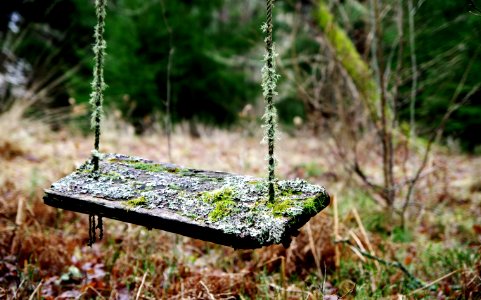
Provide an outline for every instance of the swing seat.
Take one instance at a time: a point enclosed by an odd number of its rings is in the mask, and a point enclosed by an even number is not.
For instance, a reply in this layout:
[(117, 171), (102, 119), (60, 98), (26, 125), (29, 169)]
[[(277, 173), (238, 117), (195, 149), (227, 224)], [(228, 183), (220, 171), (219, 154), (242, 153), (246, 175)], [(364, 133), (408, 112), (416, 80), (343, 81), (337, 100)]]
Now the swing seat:
[(301, 179), (276, 182), (276, 199), (273, 204), (268, 201), (268, 185), (266, 180), (253, 177), (220, 172), (191, 169), (167, 163), (157, 163), (146, 159), (118, 154), (103, 154), (100, 160), (99, 173), (93, 173), (93, 166), (89, 160), (71, 174), (52, 184), (50, 189), (45, 190), (44, 203), (54, 207), (86, 214), (91, 214), (167, 231), (240, 249), (252, 249), (274, 244), (289, 245), (291, 239), (308, 220), (326, 207), (330, 201), (329, 195), (323, 187), (312, 185)]

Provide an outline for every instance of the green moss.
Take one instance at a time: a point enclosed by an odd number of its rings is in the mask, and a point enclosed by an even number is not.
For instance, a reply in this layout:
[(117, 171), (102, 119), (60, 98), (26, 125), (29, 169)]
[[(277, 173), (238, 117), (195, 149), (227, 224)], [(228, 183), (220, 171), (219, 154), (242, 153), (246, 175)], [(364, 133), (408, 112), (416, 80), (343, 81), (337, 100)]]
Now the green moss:
[(318, 212), (322, 207), (323, 205), (323, 198), (319, 196), (315, 196), (313, 197), (307, 198), (304, 202), (303, 207), (305, 212), (314, 213)]
[(215, 222), (220, 220), (230, 215), (232, 212), (235, 206), (235, 202), (231, 200), (223, 200), (215, 203), (215, 208), (210, 212), (208, 216), (211, 221)]
[[(97, 175), (101, 177), (110, 179), (115, 180), (123, 180), (124, 178), (122, 175), (116, 172), (112, 171), (105, 173), (100, 170), (100, 171)], [(79, 168), (77, 171), (77, 172), (90, 175), (91, 174), (93, 174), (93, 170), (89, 168), (85, 167), (86, 168)]]
[(273, 203), (268, 203), (267, 206), (272, 209), (272, 214), (277, 217), (288, 215), (289, 209), (296, 203), (292, 200), (288, 199), (280, 201), (277, 201)]
[(113, 171), (110, 171), (106, 173), (100, 173), (100, 176), (109, 178), (113, 180), (120, 180), (124, 179), (122, 175), (118, 173)]
[(214, 209), (210, 212), (208, 216), (211, 221), (215, 222), (228, 216), (231, 214), (235, 206), (234, 193), (233, 189), (229, 187), (227, 187), (220, 189), (216, 190), (202, 193), (201, 196), (202, 201), (214, 204), (215, 205)]
[[(360, 91), (363, 97), (361, 97), (375, 122), (379, 119), (377, 106), (380, 101), (378, 86), (372, 75), (370, 68), (356, 48), (349, 36), (335, 21), (334, 16), (329, 9), (327, 1), (318, 1), (318, 5), (317, 20), (327, 39), (333, 47), (337, 59), (341, 63)], [(387, 113), (390, 119), (392, 111), (388, 109)]]
[(125, 206), (126, 205), (129, 207), (135, 207), (142, 206), (147, 204), (147, 200), (144, 196), (140, 196), (140, 197), (132, 199), (129, 200), (125, 202)]
[(187, 168), (181, 169), (177, 168), (177, 173), (178, 171), (179, 175), (184, 177), (187, 176), (193, 177), (197, 174), (196, 173), (191, 171), (192, 170), (186, 169)]
[(175, 167), (167, 167), (160, 164), (152, 163), (148, 163), (136, 161), (123, 161), (125, 162), (132, 166), (133, 168), (150, 172), (162, 172), (177, 173), (181, 170), (180, 169)]
[(158, 164), (145, 163), (141, 162), (133, 162), (129, 164), (136, 169), (151, 172), (161, 172), (165, 171), (165, 169), (162, 165)]
[(233, 197), (234, 193), (233, 189), (229, 187), (225, 187), (225, 188), (215, 190), (202, 193), (201, 196), (202, 200), (209, 203), (214, 203), (222, 201), (233, 201)]
[(177, 173), (182, 176), (188, 176), (193, 174), (190, 170), (176, 167), (166, 166), (161, 164), (155, 163), (148, 163), (140, 161), (126, 160), (122, 161), (120, 161), (130, 165), (134, 168), (140, 170), (142, 170), (150, 172), (162, 172)]
[(295, 207), (302, 207), (303, 213), (316, 213), (320, 211), (323, 206), (323, 196), (316, 196), (310, 197), (304, 200), (298, 200), (290, 198), (294, 195), (300, 194), (299, 192), (289, 189), (283, 191), (278, 194), (278, 197), (274, 203), (270, 203), (267, 199), (256, 203), (254, 207), (261, 205), (265, 205), (272, 210), (272, 214), (276, 217), (287, 216), (292, 216), (292, 213), (290, 212), (290, 208)]
[(81, 170), (80, 167), (77, 171), (77, 173), (90, 174), (92, 173), (92, 169), (82, 168)]
[(303, 194), (299, 191), (296, 191), (290, 188), (284, 190), (280, 190), (276, 189), (276, 195), (279, 197), (291, 197), (295, 195), (299, 195)]

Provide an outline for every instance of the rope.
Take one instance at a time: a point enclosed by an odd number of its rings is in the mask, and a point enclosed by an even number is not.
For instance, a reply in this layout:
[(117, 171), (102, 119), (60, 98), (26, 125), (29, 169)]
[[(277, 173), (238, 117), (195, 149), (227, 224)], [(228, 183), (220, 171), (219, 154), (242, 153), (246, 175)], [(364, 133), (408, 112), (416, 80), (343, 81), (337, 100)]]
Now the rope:
[[(96, 8), (97, 24), (94, 29), (95, 44), (93, 48), (95, 65), (94, 64), (92, 87), (92, 92), (90, 96), (90, 104), (92, 105), (91, 128), (94, 129), (95, 138), (94, 145), (94, 149), (92, 152), (93, 174), (97, 173), (99, 170), (99, 164), (100, 156), (99, 149), (101, 130), (101, 122), (103, 111), (102, 107), (104, 98), (103, 93), (106, 87), (104, 80), (104, 62), (106, 43), (103, 37), (105, 30), (105, 21), (107, 0), (96, 0), (95, 5)], [(99, 240), (103, 239), (103, 224), (102, 217), (98, 215), (98, 224), (96, 225), (94, 214), (89, 214), (89, 238), (88, 245), (91, 246), (96, 242), (96, 228), (100, 230)]]
[(93, 171), (97, 172), (99, 168), (99, 148), (101, 129), (101, 122), (103, 110), (102, 108), (103, 100), (103, 92), (106, 86), (104, 80), (104, 62), (106, 43), (103, 37), (105, 29), (105, 21), (107, 0), (96, 0), (95, 4), (96, 8), (97, 24), (94, 31), (95, 44), (93, 48), (95, 64), (93, 73), (92, 90), (90, 101), (92, 108), (91, 126), (95, 134), (94, 150), (92, 153), (92, 160), (94, 167)]
[(95, 221), (95, 215), (89, 215), (89, 237), (88, 246), (92, 247), (92, 246), (96, 241), (96, 237), (95, 226), (96, 228)]
[(91, 214), (89, 216), (89, 235), (88, 246), (92, 246), (96, 241), (96, 229), (99, 229), (99, 240), (103, 240), (103, 220), (101, 216), (97, 216), (97, 223), (96, 225), (95, 219), (95, 215)]
[(99, 229), (99, 240), (102, 240), (103, 238), (103, 221), (102, 216), (98, 216), (98, 225), (95, 227)]
[(266, 111), (263, 117), (265, 121), (265, 135), (264, 139), (267, 141), (268, 147), (268, 189), (269, 201), (272, 203), (275, 199), (275, 170), (276, 160), (274, 154), (276, 129), (277, 125), (277, 113), (273, 103), (273, 97), (277, 94), (275, 90), (279, 76), (275, 73), (274, 59), (276, 55), (273, 43), (273, 25), (272, 21), (274, 0), (266, 0), (267, 10), (266, 23), (262, 26), (262, 30), (266, 33), (265, 44), (266, 42), (266, 54), (264, 58), (265, 64), (262, 70), (262, 82), (263, 92), (265, 99), (266, 107)]

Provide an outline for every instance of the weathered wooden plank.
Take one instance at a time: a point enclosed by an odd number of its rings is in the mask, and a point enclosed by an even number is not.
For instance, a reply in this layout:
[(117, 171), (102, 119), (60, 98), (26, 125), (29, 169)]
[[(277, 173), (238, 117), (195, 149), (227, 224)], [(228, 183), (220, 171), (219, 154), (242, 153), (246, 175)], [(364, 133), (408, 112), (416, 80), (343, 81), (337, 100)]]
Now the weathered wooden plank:
[(302, 180), (279, 181), (276, 186), (276, 203), (269, 203), (267, 195), (267, 182), (263, 179), (220, 172), (197, 170), (164, 163), (158, 163), (140, 158), (117, 154), (104, 154), (100, 164), (100, 175), (94, 176), (91, 163), (87, 162), (74, 172), (53, 184), (50, 189), (45, 190), (44, 203), (50, 206), (87, 214), (94, 214), (147, 227), (160, 229), (207, 241), (242, 249), (257, 248), (272, 244), (289, 243), (292, 235), (313, 216), (329, 205), (329, 196), (323, 187), (312, 185)]

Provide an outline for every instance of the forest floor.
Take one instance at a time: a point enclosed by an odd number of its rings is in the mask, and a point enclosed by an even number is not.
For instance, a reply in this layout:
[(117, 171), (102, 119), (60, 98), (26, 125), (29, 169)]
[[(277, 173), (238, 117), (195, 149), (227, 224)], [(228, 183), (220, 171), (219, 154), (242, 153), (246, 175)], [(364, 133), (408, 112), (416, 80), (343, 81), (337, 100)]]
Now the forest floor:
[[(51, 183), (68, 174), (88, 158), (92, 147), (92, 138), (66, 129), (54, 132), (41, 122), (24, 120), (12, 114), (0, 117), (0, 266), (0, 298), (15, 299), (241, 299), (435, 299), (481, 299), (481, 158), (436, 151), (429, 163), (430, 170), (420, 183), (406, 228), (396, 225), (399, 220), (389, 221), (383, 208), (342, 166), (332, 153), (333, 142), (299, 132), (294, 136), (284, 135), (278, 145), (278, 175), (282, 178), (300, 177), (324, 186), (335, 197), (330, 207), (307, 223), (288, 249), (278, 246), (241, 251), (157, 230), (153, 230), (112, 220), (105, 220), (105, 237), (91, 248), (87, 246), (88, 236), (88, 216), (47, 207), (42, 201), (43, 192)], [(202, 130), (202, 137), (194, 139), (178, 127), (172, 141), (172, 162), (185, 166), (261, 176), (265, 173), (265, 146), (260, 144), (258, 136), (250, 136), (243, 130), (234, 131)], [(128, 125), (106, 122), (101, 150), (139, 156), (159, 161), (168, 161), (167, 140), (161, 133), (136, 136)], [(371, 161), (372, 169), (380, 164)]]

